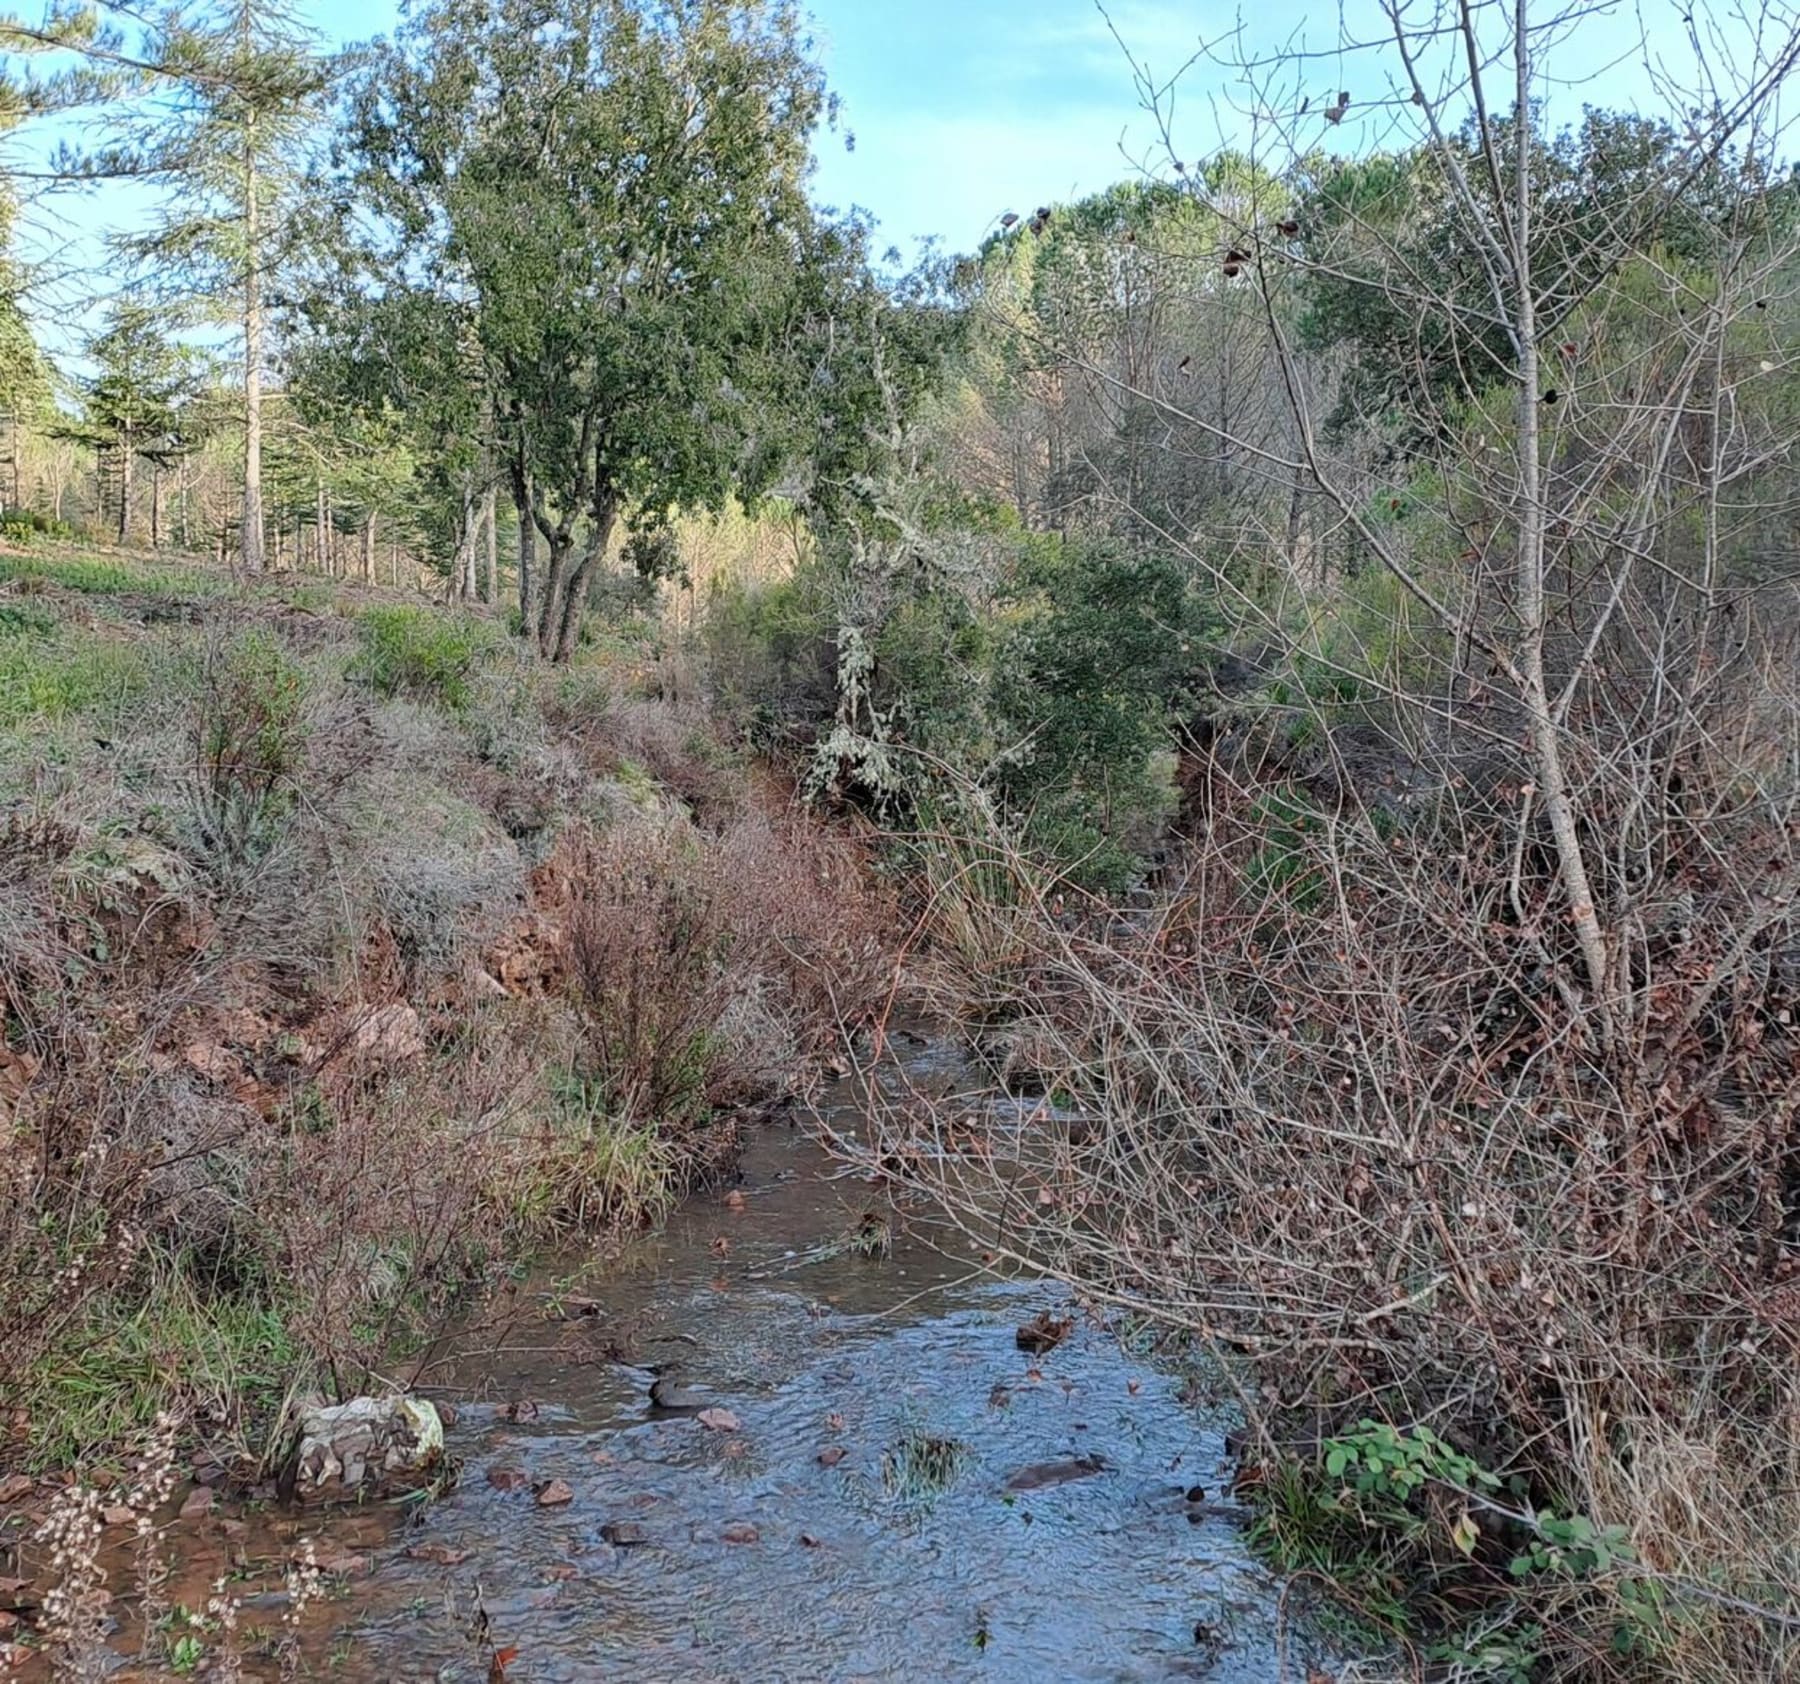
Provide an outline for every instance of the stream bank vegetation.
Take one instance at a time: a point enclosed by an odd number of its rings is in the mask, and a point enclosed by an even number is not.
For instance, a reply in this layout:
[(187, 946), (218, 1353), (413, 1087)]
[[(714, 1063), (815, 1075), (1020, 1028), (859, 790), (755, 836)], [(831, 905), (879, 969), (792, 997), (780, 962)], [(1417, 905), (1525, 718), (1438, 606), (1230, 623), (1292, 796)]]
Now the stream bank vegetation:
[(854, 843), (824, 831), (691, 716), (669, 709), (647, 727), (630, 672), (593, 665), (557, 675), (516, 654), (493, 621), (353, 590), (321, 601), (280, 584), (209, 598), (186, 594), (156, 563), (109, 562), (105, 580), (47, 553), (11, 575), (31, 624), (7, 636), (9, 709), (0, 743), (0, 938), (7, 1033), (0, 1074), (9, 1194), (0, 1227), (0, 1385), (13, 1418), (13, 1455), (36, 1467), (99, 1463), (173, 1408), (246, 1477), (282, 1442), (286, 1412), (313, 1387), (347, 1397), (395, 1375), (427, 1381), (436, 1338), (533, 1249), (647, 1220), (733, 1161), (734, 1117), (790, 1090), (884, 976), (879, 900), (865, 888)]
[[(428, 1380), (443, 1332), (534, 1249), (652, 1219), (731, 1160), (736, 1125), (901, 1002), (964, 1025), (993, 1070), (991, 1105), (911, 1093), (877, 1114), (872, 1168), (936, 1200), (992, 1258), (1028, 1262), (1209, 1360), (1245, 1415), (1244, 1492), (1269, 1559), (1331, 1592), (1412, 1676), (1595, 1683), (1785, 1677), (1800, 1669), (1799, 663), (1795, 651), (1800, 205), (1784, 108), (1800, 17), (1778, 2), (1630, 43), (1580, 8), (1383, 10), (1331, 63), (1216, 42), (1187, 71), (1225, 63), (1245, 116), (1211, 152), (1174, 123), (1171, 83), (1126, 60), (1166, 146), (1126, 183), (1004, 223), (976, 252), (895, 276), (872, 263), (867, 225), (808, 203), (809, 155), (836, 112), (789, 7), (760, 0), (607, 0), (570, 30), (521, 0), (419, 7), (394, 41), (313, 75), (286, 35), (223, 65), (172, 20), (120, 79), (114, 42), (59, 24), (62, 106), (113, 109), (171, 81), (241, 125), (274, 101), (293, 155), (251, 159), (238, 209), (243, 366), (187, 346), (176, 320), (117, 319), (90, 346), (94, 379), (61, 395), (17, 305), (0, 314), (0, 366), (15, 437), (0, 589), (0, 1375), (11, 1466), (107, 1465), (172, 1409), (209, 1454), (260, 1468), (299, 1395)], [(1601, 34), (1644, 83), (1635, 110), (1565, 110), (1547, 64)], [(896, 1489), (954, 1479), (957, 1458), (898, 1447)]]
[[(944, 414), (954, 487), (989, 519), (897, 518), (895, 544), (942, 580), (933, 592), (886, 567), (857, 638), (877, 651), (829, 748), (841, 789), (896, 811), (921, 925), (919, 975), (995, 1054), (995, 1103), (989, 1141), (921, 1093), (889, 1107), (874, 1156), (947, 1207), (988, 1254), (1035, 1264), (1209, 1354), (1241, 1398), (1257, 1536), (1276, 1563), (1318, 1581), (1432, 1675), (1515, 1679), (1777, 1678), (1800, 1666), (1797, 1002), (1795, 483), (1796, 199), (1777, 94), (1800, 45), (1789, 11), (1669, 123), (1597, 111), (1556, 132), (1522, 98), (1563, 19), (1520, 5), (1509, 19), (1395, 14), (1385, 42), (1352, 51), (1322, 120), (1301, 63), (1240, 62), (1263, 146), (1189, 163), (1170, 130), (1167, 172), (998, 236), (959, 273), (976, 325)], [(1367, 105), (1370, 152), (1348, 160), (1321, 149)]]

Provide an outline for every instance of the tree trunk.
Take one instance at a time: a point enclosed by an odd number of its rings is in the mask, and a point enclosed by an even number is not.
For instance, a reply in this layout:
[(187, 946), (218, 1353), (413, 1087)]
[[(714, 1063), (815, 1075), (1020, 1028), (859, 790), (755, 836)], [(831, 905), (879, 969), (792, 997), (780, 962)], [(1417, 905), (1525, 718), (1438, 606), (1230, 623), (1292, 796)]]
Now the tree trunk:
[(244, 347), (245, 441), (242, 527), (240, 541), (246, 571), (255, 574), (265, 570), (261, 461), (262, 431), (261, 392), (261, 363), (263, 352), (263, 325), (258, 189), (254, 150), (254, 114), (246, 119), (243, 155), (243, 203), (246, 247), (243, 327)]
[(485, 498), (484, 521), (486, 550), (485, 559), (485, 600), (491, 605), (497, 604), (498, 596), (497, 489), (490, 484)]
[(120, 545), (124, 547), (129, 541), (133, 484), (133, 472), (134, 452), (129, 431), (122, 438), (119, 447), (119, 511), (117, 538)]
[(373, 584), (375, 575), (376, 532), (374, 515), (370, 513), (366, 518), (362, 531), (361, 562), (361, 577), (365, 584)]
[(316, 527), (315, 552), (320, 572), (328, 576), (332, 573), (331, 556), (328, 536), (329, 524), (329, 514), (326, 489), (323, 481), (320, 477), (315, 482), (315, 523)]
[(535, 634), (540, 655), (546, 659), (553, 659), (560, 631), (563, 599), (567, 591), (574, 536), (565, 528), (549, 538), (545, 571), (537, 592)]
[(162, 544), (163, 478), (161, 463), (152, 458), (151, 472), (150, 544), (153, 550), (160, 549)]
[(597, 510), (589, 541), (580, 561), (564, 590), (554, 645), (548, 652), (552, 660), (561, 663), (570, 659), (576, 645), (589, 582), (596, 566), (604, 554), (616, 519), (616, 505), (609, 503)]
[[(1555, 844), (1569, 913), (1584, 960), (1591, 996), (1604, 1033), (1611, 1035), (1611, 1012), (1606, 939), (1600, 924), (1568, 783), (1559, 729), (1549, 701), (1545, 668), (1546, 608), (1546, 529), (1540, 454), (1540, 362), (1530, 248), (1532, 135), (1523, 132), (1515, 141), (1516, 159), (1512, 211), (1513, 263), (1518, 295), (1514, 325), (1520, 356), (1518, 561), (1516, 587), (1520, 643), (1518, 664), (1541, 797)], [(1515, 17), (1517, 121), (1523, 131), (1531, 127), (1530, 44), (1526, 5), (1520, 0)]]
[(537, 530), (531, 509), (531, 491), (529, 478), (516, 466), (512, 471), (513, 495), (518, 517), (517, 581), (522, 633), (528, 636), (533, 634), (536, 625), (537, 593), (539, 586), (536, 565)]

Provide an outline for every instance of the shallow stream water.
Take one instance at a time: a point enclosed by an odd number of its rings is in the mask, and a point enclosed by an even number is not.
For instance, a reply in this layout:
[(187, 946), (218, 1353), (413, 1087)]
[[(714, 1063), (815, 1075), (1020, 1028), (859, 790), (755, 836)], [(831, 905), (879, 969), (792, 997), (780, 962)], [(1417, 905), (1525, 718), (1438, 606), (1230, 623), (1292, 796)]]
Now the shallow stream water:
[[(248, 1626), (282, 1619), (279, 1565), (303, 1532), (349, 1576), (303, 1623), (306, 1675), (367, 1684), (541, 1684), (628, 1679), (637, 1684), (802, 1684), (1214, 1680), (1221, 1684), (1306, 1684), (1319, 1658), (1285, 1614), (1279, 1586), (1250, 1557), (1229, 1491), (1223, 1420), (1183, 1398), (1180, 1378), (1130, 1349), (1044, 1281), (993, 1278), (965, 1240), (894, 1215), (884, 1194), (827, 1157), (800, 1124), (772, 1123), (752, 1135), (736, 1188), (693, 1200), (603, 1268), (547, 1273), (520, 1288), (508, 1331), (467, 1347), (433, 1393), (458, 1406), (447, 1440), (461, 1475), (445, 1497), (412, 1510), (385, 1504), (298, 1516), (260, 1508), (173, 1528), (166, 1602), (202, 1607), (214, 1576), (235, 1568)], [(954, 1089), (960, 1068), (940, 1045), (909, 1051), (899, 1082)], [(1044, 1312), (1073, 1323), (1062, 1343), (1037, 1355), (1019, 1348), (1018, 1329)], [(822, 1112), (840, 1135), (858, 1131), (866, 1096), (846, 1080)], [(684, 1393), (675, 1411), (651, 1403), (658, 1375)], [(136, 1650), (128, 1603), (117, 1646)], [(110, 1582), (130, 1582), (121, 1542)], [(122, 1677), (169, 1677), (128, 1663)]]
[[(339, 1678), (481, 1681), (512, 1648), (503, 1676), (526, 1684), (605, 1679), (831, 1684), (860, 1680), (1306, 1680), (1306, 1638), (1283, 1625), (1277, 1587), (1250, 1557), (1228, 1498), (1222, 1426), (1180, 1399), (1178, 1381), (1079, 1316), (1065, 1341), (1041, 1356), (1019, 1350), (1016, 1330), (1039, 1311), (1075, 1314), (1045, 1283), (995, 1278), (904, 1227), (883, 1258), (847, 1245), (880, 1198), (841, 1171), (795, 1126), (769, 1125), (750, 1142), (737, 1197), (696, 1199), (624, 1258), (595, 1293), (595, 1314), (571, 1304), (530, 1348), (488, 1353), (458, 1378), (493, 1401), (463, 1405), (450, 1446), (465, 1461), (460, 1484), (385, 1553), (337, 1650)], [(655, 1369), (725, 1417), (661, 1412), (648, 1397)], [(553, 1480), (569, 1488), (566, 1505), (542, 1507), (536, 1493)], [(831, 1121), (854, 1129), (856, 1095), (843, 1092)]]

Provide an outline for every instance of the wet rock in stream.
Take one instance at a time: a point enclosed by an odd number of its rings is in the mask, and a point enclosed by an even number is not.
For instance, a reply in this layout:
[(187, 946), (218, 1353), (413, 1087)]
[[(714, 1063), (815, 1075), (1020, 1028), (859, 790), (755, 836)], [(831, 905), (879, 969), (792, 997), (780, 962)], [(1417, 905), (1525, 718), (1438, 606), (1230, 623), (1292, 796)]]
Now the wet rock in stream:
[(295, 1498), (347, 1498), (417, 1487), (428, 1479), (441, 1463), (444, 1449), (443, 1424), (432, 1403), (408, 1395), (383, 1398), (358, 1397), (336, 1406), (317, 1405), (302, 1412), (296, 1447), (285, 1478)]

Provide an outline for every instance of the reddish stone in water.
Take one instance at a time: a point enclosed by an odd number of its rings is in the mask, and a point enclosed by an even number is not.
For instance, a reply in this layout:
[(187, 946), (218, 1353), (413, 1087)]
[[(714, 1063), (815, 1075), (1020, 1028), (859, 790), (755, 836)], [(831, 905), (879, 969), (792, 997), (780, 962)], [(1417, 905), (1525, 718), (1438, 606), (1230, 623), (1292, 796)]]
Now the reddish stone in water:
[(522, 1469), (507, 1467), (497, 1467), (488, 1469), (487, 1478), (489, 1485), (498, 1491), (511, 1492), (528, 1488), (531, 1482), (528, 1475)]
[(727, 1544), (740, 1545), (754, 1544), (760, 1542), (760, 1533), (757, 1527), (750, 1523), (732, 1523), (723, 1528), (720, 1535), (722, 1540)]
[(538, 1506), (547, 1508), (565, 1506), (572, 1502), (574, 1494), (571, 1487), (565, 1482), (559, 1479), (553, 1479), (538, 1488), (536, 1495)]
[(474, 1554), (471, 1550), (459, 1548), (444, 1543), (422, 1542), (407, 1547), (406, 1554), (410, 1559), (447, 1567), (459, 1565), (469, 1559)]
[(835, 1467), (844, 1459), (847, 1453), (842, 1446), (833, 1445), (826, 1447), (819, 1452), (816, 1459), (821, 1466), (828, 1468)]

